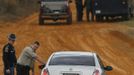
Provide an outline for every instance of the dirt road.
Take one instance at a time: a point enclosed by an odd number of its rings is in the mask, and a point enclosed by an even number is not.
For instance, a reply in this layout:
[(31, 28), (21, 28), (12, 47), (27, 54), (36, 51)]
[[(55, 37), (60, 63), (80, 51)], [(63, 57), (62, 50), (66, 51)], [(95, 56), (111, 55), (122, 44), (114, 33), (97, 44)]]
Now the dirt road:
[[(102, 59), (105, 65), (110, 65), (113, 67), (113, 71), (109, 72), (106, 73), (109, 75), (134, 75), (134, 28), (123, 25), (119, 25), (114, 23), (90, 23), (86, 22), (80, 23), (76, 23), (75, 20), (74, 20), (72, 25), (53, 25), (39, 26), (38, 23), (38, 13), (36, 13), (22, 20), (17, 23), (12, 23), (14, 24), (9, 23), (5, 23), (0, 25), (0, 35), (0, 56), (2, 56), (2, 48), (4, 44), (5, 44), (7, 40), (6, 38), (7, 34), (11, 33), (15, 33), (17, 36), (17, 40), (15, 44), (16, 51), (17, 57), (21, 54), (20, 53), (25, 46), (29, 45), (32, 41), (37, 40), (39, 40), (41, 44), (41, 46), (37, 52), (44, 60), (47, 60), (49, 56), (52, 52), (59, 51), (67, 50), (78, 51), (76, 50), (83, 51), (89, 51), (98, 53), (98, 54)], [(3, 68), (2, 57), (0, 57), (0, 75), (4, 75), (2, 73)], [(36, 75), (39, 75), (39, 71), (36, 63)], [(75, 13), (75, 12), (76, 11), (72, 12)]]

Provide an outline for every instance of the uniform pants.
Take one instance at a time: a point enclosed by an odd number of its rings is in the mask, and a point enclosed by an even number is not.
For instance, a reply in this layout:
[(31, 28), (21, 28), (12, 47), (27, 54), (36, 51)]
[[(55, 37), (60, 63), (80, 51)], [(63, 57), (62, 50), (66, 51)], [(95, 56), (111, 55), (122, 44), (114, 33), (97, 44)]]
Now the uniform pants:
[(6, 72), (7, 68), (4, 68), (4, 75), (14, 75), (14, 67), (10, 67), (9, 70), (10, 68), (10, 73), (8, 73)]
[(83, 9), (82, 0), (77, 0), (76, 3), (76, 10), (77, 14), (76, 12), (77, 16), (78, 17), (76, 17), (78, 22), (81, 21), (82, 21), (83, 15)]
[(78, 23), (80, 21), (82, 21), (83, 15), (82, 9), (81, 11), (77, 11), (77, 19)]
[(25, 66), (17, 64), (17, 75), (30, 75), (30, 67), (29, 66)]
[[(88, 9), (87, 7), (86, 12), (87, 21), (94, 21), (94, 13), (92, 9)], [(91, 16), (90, 18), (90, 14), (91, 12)]]

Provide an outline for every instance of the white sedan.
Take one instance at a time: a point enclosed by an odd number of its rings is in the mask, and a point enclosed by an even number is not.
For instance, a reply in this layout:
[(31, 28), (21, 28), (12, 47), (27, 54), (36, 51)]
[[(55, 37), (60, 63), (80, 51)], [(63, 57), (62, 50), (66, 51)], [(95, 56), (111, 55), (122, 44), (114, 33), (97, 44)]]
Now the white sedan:
[(51, 55), (48, 60), (45, 66), (42, 70), (41, 75), (106, 75), (105, 72), (105, 71), (109, 71), (113, 69), (111, 68), (113, 67), (109, 66), (104, 67), (104, 66), (101, 61), (101, 60), (97, 54), (95, 53), (90, 52), (86, 52), (70, 51), (64, 51), (60, 52), (56, 52)]

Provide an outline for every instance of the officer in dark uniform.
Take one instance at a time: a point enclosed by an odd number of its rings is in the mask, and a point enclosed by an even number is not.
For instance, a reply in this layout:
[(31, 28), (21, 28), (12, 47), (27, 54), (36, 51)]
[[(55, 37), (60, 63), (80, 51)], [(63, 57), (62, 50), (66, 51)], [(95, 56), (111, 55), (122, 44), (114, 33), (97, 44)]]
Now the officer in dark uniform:
[(80, 22), (82, 21), (83, 15), (83, 5), (82, 0), (75, 0), (76, 7), (77, 17), (77, 21)]
[(8, 43), (4, 46), (3, 51), (3, 56), (4, 70), (4, 75), (14, 75), (14, 68), (16, 64), (17, 60), (16, 59), (15, 50), (13, 45), (16, 39), (16, 38), (15, 34), (10, 34), (8, 37)]
[[(85, 0), (84, 5), (83, 7), (87, 9), (86, 10), (87, 21), (95, 21), (94, 20), (94, 0)], [(90, 12), (91, 14), (91, 20), (90, 19)]]

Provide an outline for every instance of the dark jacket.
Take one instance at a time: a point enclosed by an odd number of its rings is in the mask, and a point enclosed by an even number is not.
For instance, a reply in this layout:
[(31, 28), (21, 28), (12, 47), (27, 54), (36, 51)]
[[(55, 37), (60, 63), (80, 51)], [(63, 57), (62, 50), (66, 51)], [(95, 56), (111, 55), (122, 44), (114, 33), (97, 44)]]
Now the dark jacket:
[(17, 61), (15, 53), (15, 51), (14, 47), (10, 44), (9, 43), (7, 44), (3, 47), (3, 57), (4, 67), (8, 69), (11, 67), (14, 67), (15, 66)]
[(77, 11), (82, 12), (83, 11), (83, 7), (82, 0), (75, 0), (76, 7)]

